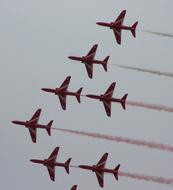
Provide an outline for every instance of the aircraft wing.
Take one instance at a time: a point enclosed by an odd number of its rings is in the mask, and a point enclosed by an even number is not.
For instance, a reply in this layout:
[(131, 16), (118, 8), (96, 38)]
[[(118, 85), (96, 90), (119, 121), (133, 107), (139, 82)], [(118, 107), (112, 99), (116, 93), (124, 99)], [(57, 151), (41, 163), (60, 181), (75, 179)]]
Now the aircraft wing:
[(60, 89), (65, 90), (63, 91), (67, 91), (68, 87), (70, 82), (71, 76), (70, 76), (66, 77), (66, 78), (62, 84), (61, 83)]
[(98, 45), (96, 43), (90, 50), (86, 56), (87, 58), (94, 59), (97, 49)]
[(93, 77), (93, 64), (85, 63), (85, 68), (86, 66), (87, 73), (90, 79), (91, 78)]
[(51, 154), (48, 159), (50, 161), (56, 162), (56, 159), (59, 151), (59, 147), (56, 147)]
[(99, 161), (96, 166), (97, 166), (97, 168), (101, 169), (105, 168), (105, 165), (108, 157), (108, 153), (105, 153)]
[(31, 138), (34, 144), (35, 142), (36, 144), (36, 138), (37, 128), (28, 128), (30, 133)]
[(48, 165), (47, 167), (50, 178), (52, 181), (55, 181), (55, 165), (52, 166)]
[(115, 25), (122, 26), (126, 13), (126, 10), (123, 10), (119, 15), (115, 21), (114, 22)]
[(38, 109), (34, 114), (30, 120), (29, 123), (36, 124), (37, 124), (41, 113), (41, 109)]
[(95, 171), (98, 182), (101, 188), (102, 187), (104, 186), (104, 172), (102, 171), (96, 171), (96, 173)]
[(107, 116), (109, 116), (110, 118), (111, 114), (111, 101), (103, 101), (103, 103)]
[(121, 35), (122, 31), (121, 28), (113, 28), (113, 30), (116, 40), (118, 44), (121, 44)]
[(66, 95), (58, 94), (59, 99), (61, 106), (63, 110), (66, 110)]
[(109, 87), (104, 94), (104, 96), (109, 97), (111, 98), (113, 95), (113, 94), (115, 87), (116, 83), (114, 81)]

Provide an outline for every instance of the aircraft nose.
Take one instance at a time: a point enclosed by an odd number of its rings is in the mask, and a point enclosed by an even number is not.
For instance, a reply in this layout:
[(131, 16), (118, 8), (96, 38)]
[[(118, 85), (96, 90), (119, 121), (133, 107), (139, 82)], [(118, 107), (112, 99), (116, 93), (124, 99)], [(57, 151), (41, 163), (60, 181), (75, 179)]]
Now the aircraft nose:
[(17, 121), (11, 121), (12, 123), (17, 124)]
[(101, 25), (101, 22), (96, 22), (97, 25)]

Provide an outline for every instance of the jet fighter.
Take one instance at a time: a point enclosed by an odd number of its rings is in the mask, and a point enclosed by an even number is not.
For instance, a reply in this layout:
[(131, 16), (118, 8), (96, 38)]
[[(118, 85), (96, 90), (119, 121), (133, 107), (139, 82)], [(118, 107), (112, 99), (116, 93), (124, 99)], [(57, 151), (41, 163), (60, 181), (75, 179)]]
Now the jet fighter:
[(96, 165), (88, 166), (90, 165), (79, 165), (78, 167), (83, 169), (90, 170), (94, 172), (95, 172), (97, 179), (99, 183), (100, 187), (104, 187), (104, 173), (112, 173), (115, 177), (117, 181), (118, 179), (118, 173), (120, 166), (120, 164), (118, 164), (114, 169), (110, 169), (106, 168), (105, 167), (108, 155), (108, 153), (105, 153)]
[(51, 154), (48, 159), (41, 160), (33, 159), (29, 160), (34, 163), (41, 164), (47, 167), (50, 178), (53, 181), (55, 181), (55, 168), (56, 166), (63, 167), (64, 167), (67, 173), (69, 174), (69, 166), (71, 159), (70, 157), (65, 163), (56, 162), (57, 154), (58, 156), (59, 147), (56, 147)]
[(123, 25), (124, 17), (125, 19), (126, 10), (123, 10), (114, 22), (109, 23), (101, 22), (99, 22), (95, 23), (101, 26), (108, 27), (113, 30), (116, 40), (118, 44), (121, 44), (121, 36), (122, 30), (130, 30), (133, 36), (136, 37), (136, 29), (138, 22), (136, 22), (131, 26), (127, 26)]
[(80, 103), (80, 99), (81, 93), (83, 88), (81, 88), (76, 92), (72, 92), (68, 91), (68, 87), (70, 82), (71, 76), (68, 76), (64, 81), (59, 88), (52, 89), (50, 88), (42, 88), (41, 90), (45, 91), (46, 92), (53, 93), (59, 97), (60, 103), (63, 110), (66, 110), (66, 97), (67, 95), (74, 96), (75, 96), (78, 102)]
[(41, 109), (38, 109), (34, 114), (30, 120), (28, 121), (12, 121), (12, 123), (24, 126), (29, 129), (30, 135), (33, 142), (34, 143), (36, 143), (36, 138), (37, 128), (39, 128), (46, 129), (49, 136), (51, 135), (51, 128), (53, 121), (52, 119), (47, 125), (38, 124), (39, 118), (41, 113)]
[(73, 60), (80, 61), (85, 64), (88, 76), (90, 77), (88, 78), (92, 78), (93, 76), (93, 64), (101, 64), (103, 67), (105, 71), (107, 71), (107, 67), (109, 56), (106, 57), (103, 61), (95, 59), (95, 55), (97, 50), (98, 45), (96, 43), (90, 50), (86, 56), (78, 57), (73, 56), (69, 56), (68, 58)]
[(93, 99), (97, 99), (103, 102), (104, 106), (107, 116), (109, 116), (110, 118), (111, 114), (111, 102), (117, 102), (121, 103), (122, 106), (125, 111), (126, 107), (126, 99), (128, 94), (126, 94), (121, 98), (123, 99), (112, 98), (114, 90), (116, 84), (114, 81), (109, 87), (105, 93), (100, 95), (99, 97), (99, 95), (95, 95), (87, 94), (86, 97), (93, 98)]

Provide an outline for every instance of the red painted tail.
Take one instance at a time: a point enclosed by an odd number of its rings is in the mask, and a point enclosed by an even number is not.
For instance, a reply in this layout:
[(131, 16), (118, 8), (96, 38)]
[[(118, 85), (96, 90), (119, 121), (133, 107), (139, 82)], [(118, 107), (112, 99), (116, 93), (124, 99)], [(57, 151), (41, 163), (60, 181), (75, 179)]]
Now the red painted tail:
[(115, 171), (113, 173), (117, 181), (118, 179), (118, 174), (120, 166), (120, 164), (116, 166), (113, 171)]
[(81, 87), (76, 93), (76, 97), (78, 102), (80, 103), (81, 102), (80, 99), (81, 93), (83, 88)]
[(71, 159), (70, 157), (65, 163), (64, 167), (67, 173), (69, 174), (69, 166)]
[(136, 36), (136, 29), (138, 22), (136, 22), (132, 25), (131, 30), (132, 34), (135, 38)]
[(52, 119), (47, 125), (46, 129), (49, 136), (51, 136), (51, 128), (53, 121)]
[(121, 104), (124, 110), (126, 109), (126, 99), (128, 94), (126, 94), (122, 97), (121, 102)]
[(107, 67), (108, 61), (110, 56), (107, 56), (103, 61), (104, 63), (102, 65), (105, 71), (107, 71)]

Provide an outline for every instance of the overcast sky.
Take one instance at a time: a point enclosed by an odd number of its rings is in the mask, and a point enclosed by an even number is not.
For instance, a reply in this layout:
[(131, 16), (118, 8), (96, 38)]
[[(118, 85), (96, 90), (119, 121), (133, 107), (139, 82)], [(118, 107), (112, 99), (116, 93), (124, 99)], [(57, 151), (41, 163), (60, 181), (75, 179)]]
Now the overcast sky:
[[(110, 65), (106, 74), (100, 65), (94, 65), (94, 76), (92, 80), (88, 78), (84, 65), (67, 59), (69, 55), (85, 55), (94, 43), (99, 43), (96, 58), (102, 59), (110, 55), (109, 64), (119, 64), (173, 72), (172, 55), (173, 39), (139, 32), (135, 40), (129, 31), (122, 32), (122, 46), (117, 45), (112, 31), (94, 24), (99, 21), (114, 21), (121, 11), (126, 8), (127, 12), (124, 24), (132, 25), (135, 21), (139, 21), (138, 29), (169, 33), (173, 35), (173, 27), (172, 23), (173, 15), (172, 9), (173, 2), (169, 0), (155, 0), (149, 1), (129, 0), (110, 0), (106, 1), (94, 0), (82, 1), (76, 0), (72, 1), (42, 0), (0, 0), (0, 93), (1, 126), (0, 135), (0, 189), (23, 189), (27, 190), (36, 189), (53, 190), (57, 189), (62, 190), (69, 189), (74, 184), (78, 184), (78, 189), (82, 190), (95, 189), (100, 189), (94, 173), (88, 171), (72, 168), (68, 176), (63, 168), (56, 168), (56, 182), (51, 182), (45, 167), (31, 163), (29, 159), (46, 159), (57, 145), (60, 149), (57, 161), (64, 162), (71, 156), (73, 165), (85, 164), (96, 164), (105, 152), (109, 153), (107, 168), (113, 168), (120, 162), (122, 171), (133, 172), (156, 176), (173, 177), (173, 171), (172, 166), (173, 154), (124, 144), (84, 137), (53, 131), (50, 138), (44, 130), (38, 129), (37, 144), (33, 144), (30, 138), (28, 130), (10, 123), (14, 120), (28, 120), (38, 107), (43, 109), (39, 122), (45, 124), (54, 119), (53, 127), (56, 127), (101, 133), (163, 143), (173, 145), (172, 130), (173, 117), (171, 113), (160, 112), (129, 106), (125, 112), (119, 104), (112, 104), (112, 117), (108, 118), (105, 113), (103, 105), (98, 101), (82, 97), (81, 104), (78, 104), (74, 97), (67, 97), (67, 110), (63, 111), (60, 106), (58, 98), (51, 94), (45, 93), (39, 89), (46, 87), (58, 87), (68, 75), (72, 76), (69, 90), (77, 91), (80, 87), (84, 87), (83, 93), (98, 94), (104, 93), (110, 84), (115, 81), (117, 84), (114, 96), (121, 97), (126, 93), (130, 94), (127, 99), (131, 100), (173, 106), (172, 98), (173, 94), (173, 79), (139, 72), (120, 69)], [(117, 189), (121, 190), (137, 189), (144, 190), (148, 189), (167, 190), (172, 189), (172, 187), (149, 182), (139, 181), (121, 177), (116, 182), (112, 175), (105, 174), (105, 190)]]

